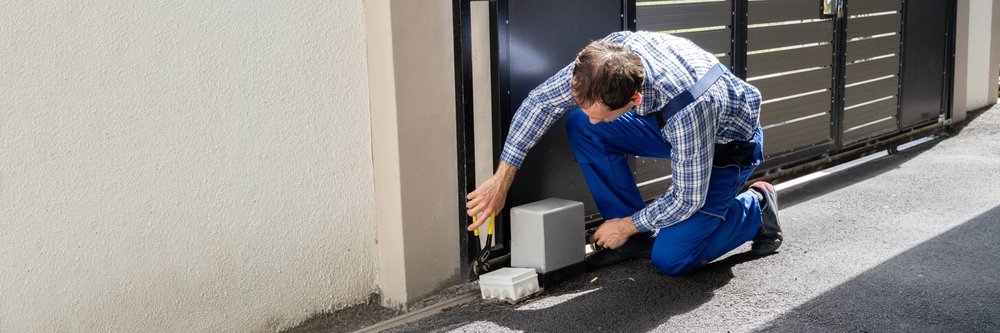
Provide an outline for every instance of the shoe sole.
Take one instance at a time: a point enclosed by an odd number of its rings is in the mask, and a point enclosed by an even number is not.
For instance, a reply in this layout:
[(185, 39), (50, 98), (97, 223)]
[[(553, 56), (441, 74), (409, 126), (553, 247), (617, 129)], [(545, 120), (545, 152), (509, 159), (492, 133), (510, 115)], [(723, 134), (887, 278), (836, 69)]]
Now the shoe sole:
[(771, 254), (776, 252), (781, 245), (783, 241), (783, 236), (779, 235), (776, 239), (774, 239), (772, 243), (773, 247), (769, 247), (768, 249), (755, 249), (751, 248), (751, 254), (756, 255), (766, 255)]

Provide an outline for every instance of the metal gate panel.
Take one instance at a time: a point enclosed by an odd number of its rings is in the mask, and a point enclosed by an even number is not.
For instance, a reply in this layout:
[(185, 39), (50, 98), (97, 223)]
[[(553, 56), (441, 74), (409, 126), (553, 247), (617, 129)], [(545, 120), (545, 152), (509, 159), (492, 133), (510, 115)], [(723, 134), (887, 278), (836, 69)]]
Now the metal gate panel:
[(818, 3), (814, 1), (792, 0), (770, 0), (766, 1), (751, 1), (748, 3), (749, 13), (749, 19), (753, 24), (781, 22), (800, 20), (807, 18), (817, 18), (819, 11)]
[(811, 44), (822, 42), (830, 43), (833, 38), (833, 25), (831, 20), (820, 21), (797, 24), (790, 24), (752, 28), (748, 29), (748, 47), (750, 51), (754, 51), (798, 45)]
[(657, 31), (669, 33), (678, 37), (686, 38), (705, 50), (715, 54), (722, 64), (731, 65), (732, 41), (732, 8), (729, 1), (720, 1), (711, 0), (707, 1), (693, 2), (636, 1), (636, 29), (642, 31)]
[(870, 14), (873, 13), (895, 11), (901, 11), (902, 2), (898, 0), (852, 0), (849, 4), (849, 10), (852, 15)]
[(889, 117), (895, 117), (896, 113), (896, 106), (899, 100), (895, 95), (886, 99), (878, 100), (874, 102), (857, 106), (857, 107), (845, 110), (845, 118), (844, 127), (849, 131), (862, 125), (878, 120)]
[(899, 56), (892, 56), (890, 57), (877, 59), (848, 65), (846, 71), (846, 77), (848, 84), (873, 79), (890, 75), (898, 75), (899, 61)]
[(773, 155), (793, 151), (799, 148), (807, 147), (829, 141), (829, 137), (830, 125), (828, 116), (820, 116), (795, 122), (785, 125), (768, 128), (765, 128), (765, 140), (764, 151), (765, 155)]
[(865, 139), (898, 130), (898, 122), (896, 116), (898, 112), (899, 76), (899, 45), (902, 15), (899, 11), (902, 1), (881, 0), (869, 3), (859, 1), (858, 5), (867, 12), (856, 13), (850, 10), (846, 25), (847, 41), (845, 48), (846, 59), (844, 99), (844, 109), (841, 127), (841, 145), (849, 145)]
[(869, 102), (875, 100), (897, 95), (898, 89), (898, 80), (893, 77), (857, 85), (845, 87), (845, 108), (849, 108), (856, 105)]
[(851, 16), (848, 21), (847, 32), (847, 37), (850, 39), (888, 33), (899, 33), (901, 21), (901, 16), (898, 12), (893, 14), (887, 15), (870, 16), (862, 17)]
[(830, 88), (832, 73), (832, 69), (828, 67), (820, 69), (779, 76), (756, 80), (749, 82), (758, 88), (766, 100), (791, 96)]
[(694, 32), (680, 33), (672, 34), (675, 36), (685, 38), (690, 40), (700, 47), (713, 54), (727, 54), (731, 52), (732, 43), (731, 41), (732, 37), (729, 29), (717, 29), (719, 30), (698, 31)]
[(761, 110), (761, 123), (764, 127), (766, 140), (764, 153), (768, 157), (787, 154), (822, 143), (831, 141), (830, 131), (833, 64), (833, 45), (834, 31), (833, 19), (819, 19), (819, 3), (812, 1), (789, 0), (748, 1), (747, 58), (747, 80), (760, 90), (764, 100)]
[(829, 44), (809, 47), (799, 48), (781, 51), (762, 53), (747, 55), (747, 62), (748, 66), (747, 73), (747, 77), (754, 77), (779, 73), (808, 68), (821, 67), (826, 67), (830, 66), (831, 60), (831, 50)]
[(898, 131), (898, 125), (894, 117), (890, 118), (886, 118), (879, 122), (868, 124), (867, 125), (844, 133), (842, 138), (846, 142), (857, 142), (877, 136), (883, 135)]
[(948, 108), (950, 92), (949, 81), (953, 48), (949, 44), (954, 42), (954, 37), (951, 33), (954, 29), (955, 1), (934, 0), (936, 1), (909, 1), (905, 3), (906, 23), (905, 41), (903, 45), (905, 56), (903, 60), (903, 87), (901, 97), (900, 122), (902, 129), (934, 122)]
[(899, 47), (900, 35), (892, 35), (883, 37), (873, 38), (850, 42), (847, 48), (846, 53), (848, 63), (854, 62), (860, 60), (872, 58), (883, 55), (890, 54), (894, 54), (899, 52)]
[(762, 106), (760, 121), (761, 124), (776, 124), (785, 120), (801, 118), (812, 114), (821, 113), (829, 113), (831, 108), (831, 100), (832, 96), (830, 91), (825, 91), (819, 93), (811, 94), (797, 98), (782, 100), (775, 102), (771, 102)]
[(636, 1), (636, 22), (638, 30), (657, 31), (675, 30), (696, 27), (725, 26), (731, 25), (731, 17), (732, 9), (731, 4), (727, 1), (697, 2), (681, 2), (665, 3), (661, 1)]

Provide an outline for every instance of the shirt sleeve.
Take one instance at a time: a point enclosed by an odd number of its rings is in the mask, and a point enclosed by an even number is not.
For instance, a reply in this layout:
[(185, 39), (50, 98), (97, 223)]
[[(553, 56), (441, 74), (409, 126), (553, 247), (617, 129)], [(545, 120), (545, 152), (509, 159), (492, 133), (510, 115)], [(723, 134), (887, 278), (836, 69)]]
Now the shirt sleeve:
[(684, 221), (700, 209), (704, 204), (708, 190), (714, 152), (714, 143), (716, 135), (716, 118), (712, 103), (703, 100), (694, 105), (686, 112), (682, 112), (669, 119), (663, 130), (666, 138), (672, 145), (671, 152), (672, 184), (665, 192), (644, 208), (633, 214), (633, 223), (641, 233), (665, 227)]
[(510, 127), (500, 159), (519, 169), (529, 150), (536, 145), (547, 130), (568, 110), (575, 106), (575, 102), (572, 96), (571, 83), (573, 67), (571, 63), (531, 91), (514, 115)]

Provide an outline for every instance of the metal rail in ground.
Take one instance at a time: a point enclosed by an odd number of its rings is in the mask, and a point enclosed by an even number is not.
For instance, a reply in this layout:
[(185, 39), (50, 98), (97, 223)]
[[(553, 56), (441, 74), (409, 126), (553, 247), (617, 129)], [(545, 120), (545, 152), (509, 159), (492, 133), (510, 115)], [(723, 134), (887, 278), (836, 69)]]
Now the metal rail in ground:
[(379, 332), (393, 328), (428, 317), (441, 312), (446, 309), (470, 302), (478, 298), (480, 293), (476, 290), (432, 305), (409, 312), (404, 314), (372, 325), (355, 331), (355, 333), (370, 333)]

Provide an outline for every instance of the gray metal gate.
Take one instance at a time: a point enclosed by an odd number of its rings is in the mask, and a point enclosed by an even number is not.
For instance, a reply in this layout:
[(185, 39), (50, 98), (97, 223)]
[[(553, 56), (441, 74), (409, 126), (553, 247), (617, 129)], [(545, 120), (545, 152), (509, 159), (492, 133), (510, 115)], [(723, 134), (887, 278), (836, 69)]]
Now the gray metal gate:
[[(513, 113), (531, 89), (573, 59), (574, 54), (588, 42), (617, 30), (662, 31), (686, 38), (713, 53), (736, 74), (760, 89), (764, 98), (760, 120), (765, 130), (765, 163), (758, 171), (758, 176), (774, 173), (826, 157), (877, 145), (936, 122), (949, 113), (955, 5), (953, 1), (843, 0), (841, 15), (824, 15), (820, 0), (491, 0), (493, 33), (494, 152), (499, 152)], [(550, 131), (526, 159), (506, 202), (509, 207), (549, 197), (561, 197), (585, 202), (589, 220), (597, 222), (600, 218), (560, 125)], [(460, 186), (463, 195), (474, 188), (474, 182), (465, 170), (472, 170), (470, 105), (467, 38), (462, 29), (456, 29), (456, 52), (459, 117)], [(650, 200), (669, 186), (669, 161), (634, 157), (631, 165), (643, 196)], [(469, 0), (456, 0), (456, 24), (462, 26), (462, 10)], [(506, 241), (506, 223), (500, 226), (499, 239)], [(465, 224), (464, 199), (459, 210)]]

